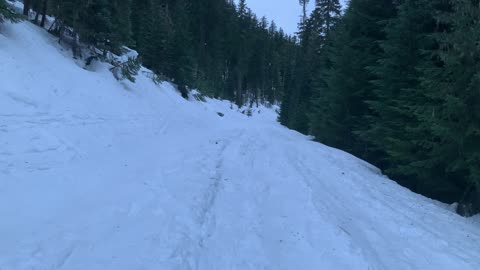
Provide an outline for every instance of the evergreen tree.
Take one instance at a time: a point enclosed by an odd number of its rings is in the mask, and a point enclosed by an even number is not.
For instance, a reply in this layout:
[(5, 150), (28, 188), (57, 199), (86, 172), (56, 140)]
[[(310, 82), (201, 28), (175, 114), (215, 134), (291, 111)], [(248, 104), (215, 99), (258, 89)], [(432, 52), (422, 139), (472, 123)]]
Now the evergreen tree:
[[(308, 114), (310, 110), (310, 99), (312, 95), (313, 85), (313, 75), (319, 67), (319, 61), (324, 39), (323, 30), (322, 30), (325, 20), (322, 16), (320, 6), (316, 5), (316, 7), (309, 19), (302, 19), (299, 25), (299, 33), (300, 42), (295, 69), (295, 81), (294, 86), (282, 100), (288, 104), (288, 108), (284, 106), (281, 114), (288, 113), (288, 117), (281, 115), (279, 120), (288, 119), (288, 123), (282, 123), (289, 127), (303, 133), (308, 133), (310, 124)], [(300, 1), (301, 6), (306, 2)]]
[(299, 3), (302, 7), (302, 23), (306, 21), (307, 17), (307, 6), (310, 1), (311, 0), (299, 0)]
[[(334, 112), (338, 113), (339, 104), (332, 102), (334, 97), (329, 95), (328, 86), (326, 79), (328, 76), (328, 72), (332, 67), (332, 51), (334, 50), (333, 43), (336, 37), (335, 35), (340, 34), (339, 24), (341, 16), (341, 7), (338, 1), (334, 0), (317, 0), (314, 15), (318, 17), (319, 24), (318, 28), (319, 34), (317, 44), (319, 52), (319, 56), (317, 60), (317, 66), (312, 75), (312, 92), (311, 108), (309, 112), (310, 129), (310, 133), (315, 136), (318, 140), (331, 145), (337, 145), (336, 141), (328, 139), (328, 134), (340, 134), (332, 128), (338, 125), (336, 121)], [(334, 32), (337, 27), (337, 33)], [(333, 140), (337, 138), (332, 136)]]
[(420, 86), (423, 66), (431, 64), (432, 60), (428, 51), (434, 50), (437, 46), (431, 35), (440, 30), (435, 18), (437, 13), (448, 8), (448, 0), (407, 0), (399, 7), (398, 16), (392, 19), (386, 27), (387, 40), (382, 42), (383, 56), (372, 69), (377, 78), (374, 82), (374, 95), (369, 103), (373, 113), (370, 117), (369, 129), (364, 134), (365, 138), (378, 149), (375, 158), (375, 162), (385, 169), (388, 174), (404, 185), (415, 191), (425, 193), (424, 183), (433, 176), (426, 176), (428, 169), (418, 165), (419, 161), (425, 159), (426, 150), (424, 146), (430, 144), (427, 140), (431, 137), (428, 129), (421, 125), (419, 120), (415, 113), (416, 108), (423, 107), (426, 101)]
[[(246, 5), (246, 1), (240, 1), (237, 7), (234, 1), (214, 0), (197, 1), (191, 0), (115, 0), (111, 1), (101, 0), (82, 1), (68, 0), (49, 0), (49, 10), (57, 19), (56, 27), (52, 28), (59, 33), (66, 27), (71, 27), (79, 34), (81, 41), (93, 48), (101, 49), (105, 55), (108, 51), (120, 54), (124, 45), (130, 46), (139, 52), (144, 65), (165, 79), (175, 82), (185, 96), (187, 88), (199, 87), (204, 93), (232, 100), (241, 106), (248, 100), (250, 104), (267, 101), (273, 103), (281, 98), (286, 88), (291, 86), (294, 79), (292, 71), (295, 64), (296, 42), (274, 26), (273, 31), (265, 19), (259, 20)], [(105, 56), (94, 53), (94, 57), (105, 58)]]
[[(421, 162), (423, 166), (429, 168), (433, 175), (444, 181), (434, 184), (444, 192), (440, 194), (445, 201), (459, 200), (465, 203), (471, 202), (473, 198), (471, 194), (478, 192), (480, 183), (480, 94), (478, 90), (480, 86), (479, 74), (480, 62), (480, 51), (478, 47), (478, 39), (480, 35), (480, 9), (478, 0), (454, 0), (453, 5), (453, 12), (444, 14), (440, 18), (442, 23), (451, 27), (435, 35), (439, 48), (435, 53), (437, 62), (425, 70), (425, 74), (422, 79), (422, 89), (426, 97), (425, 103), (417, 109), (417, 113), (424, 127), (429, 127), (433, 138), (427, 148), (427, 158)], [(474, 210), (479, 211), (480, 205), (476, 205)]]
[(346, 147), (350, 139), (345, 137), (349, 132), (348, 127), (345, 122), (348, 118), (349, 108), (348, 100), (346, 98), (348, 92), (339, 92), (348, 89), (353, 89), (355, 82), (345, 75), (355, 73), (351, 64), (350, 59), (354, 59), (356, 53), (351, 47), (345, 46), (341, 48), (342, 44), (347, 44), (349, 38), (346, 24), (343, 20), (336, 28), (334, 32), (327, 40), (324, 50), (325, 54), (323, 58), (322, 69), (315, 74), (315, 81), (314, 98), (312, 101), (312, 109), (310, 113), (310, 118), (311, 134), (319, 141), (330, 146), (339, 148)]
[[(365, 101), (371, 100), (373, 92), (372, 81), (376, 79), (376, 75), (367, 68), (376, 64), (381, 55), (381, 49), (378, 42), (385, 39), (383, 28), (386, 20), (394, 16), (396, 7), (392, 1), (368, 0), (352, 0), (343, 18), (341, 27), (330, 55), (332, 66), (329, 71), (324, 73), (327, 77), (319, 79), (325, 82), (326, 87), (320, 91), (329, 98), (317, 99), (331, 104), (316, 104), (316, 108), (332, 107), (326, 115), (315, 113), (318, 123), (331, 126), (328, 135), (324, 135), (317, 129), (318, 134), (314, 134), (319, 140), (331, 145), (345, 150), (367, 159), (376, 154), (369, 143), (364, 140), (363, 134), (368, 124), (368, 115), (372, 114)], [(322, 136), (328, 136), (327, 140), (323, 140)], [(320, 119), (327, 116), (329, 119)]]
[[(295, 71), (295, 86), (282, 100), (289, 105), (282, 107), (280, 120), (284, 119), (288, 119), (287, 123), (283, 123), (289, 127), (304, 133), (309, 133), (318, 127), (318, 118), (314, 115), (319, 112), (311, 112), (318, 105), (312, 104), (312, 99), (320, 100), (319, 93), (318, 94), (321, 81), (318, 76), (328, 67), (326, 45), (330, 35), (330, 32), (340, 19), (341, 7), (338, 0), (317, 0), (315, 3), (315, 8), (310, 17), (300, 23), (299, 28), (300, 46)], [(288, 116), (284, 116), (287, 112)]]
[(320, 35), (326, 39), (328, 38), (332, 29), (333, 29), (340, 19), (341, 13), (341, 6), (339, 0), (316, 0), (316, 6), (315, 11), (318, 13), (318, 17), (322, 18), (320, 31)]
[(59, 28), (66, 26), (75, 28), (78, 28), (79, 20), (79, 15), (82, 10), (84, 6), (83, 2), (72, 0), (49, 0), (51, 13), (56, 17), (56, 24), (57, 28), (50, 30), (55, 31), (61, 30)]
[(175, 82), (178, 86), (182, 96), (187, 97), (187, 90), (186, 86), (193, 82), (193, 72), (194, 58), (193, 51), (191, 46), (192, 42), (189, 21), (189, 12), (190, 4), (185, 0), (175, 0), (173, 4), (173, 11), (172, 15), (174, 27), (173, 37), (170, 41), (169, 47), (172, 55), (171, 62), (171, 68), (168, 73), (171, 78), (174, 78)]
[(20, 16), (15, 13), (14, 9), (9, 6), (6, 2), (5, 0), (0, 0), (0, 23), (2, 23), (6, 20), (8, 20), (14, 22), (18, 22), (21, 18)]
[(169, 15), (168, 6), (166, 1), (150, 0), (146, 1), (142, 0), (134, 0), (132, 3), (132, 15), (131, 13), (133, 40), (135, 44), (134, 48), (138, 51), (142, 58), (145, 66), (151, 69), (158, 74), (165, 76), (170, 69), (170, 65), (171, 54), (169, 48), (171, 41), (173, 29), (172, 22)]
[(133, 42), (132, 36), (131, 19), (131, 14), (132, 0), (110, 0), (111, 20), (112, 28), (112, 32), (109, 38), (112, 45), (112, 49), (119, 48), (124, 45), (127, 46), (131, 46)]
[[(303, 10), (297, 36), (289, 36), (266, 18), (257, 18), (247, 6), (246, 1), (199, 0), (25, 0), (25, 14), (32, 8), (38, 13), (35, 22), (48, 13), (56, 17), (55, 31), (71, 30), (96, 53), (99, 48), (106, 60), (108, 52), (121, 54), (127, 45), (138, 51), (145, 66), (157, 73), (154, 77), (173, 81), (186, 98), (189, 88), (198, 88), (208, 95), (231, 100), (239, 106), (263, 103), (270, 104), (282, 100), (279, 121), (288, 127), (315, 136), (316, 140), (350, 152), (379, 166), (400, 183), (415, 191), (446, 202), (462, 201), (461, 212), (465, 214), (480, 210), (474, 203), (480, 192), (480, 74), (478, 41), (480, 37), (480, 15), (479, 0), (351, 0), (345, 14), (341, 14), (339, 0), (316, 0), (313, 12), (307, 17), (307, 0), (298, 0)], [(110, 60), (116, 77), (134, 81), (140, 66), (139, 60), (133, 58), (123, 63)], [(0, 0), (0, 21), (19, 19), (4, 0)]]
[(245, 75), (248, 66), (247, 63), (247, 30), (249, 26), (248, 16), (249, 10), (246, 4), (245, 0), (240, 0), (239, 3), (237, 15), (238, 24), (237, 29), (237, 36), (233, 41), (238, 46), (235, 46), (235, 50), (232, 57), (233, 70), (233, 75), (235, 94), (235, 99), (236, 103), (239, 107), (244, 104), (246, 95), (245, 94), (247, 88), (245, 84), (246, 80)]
[(79, 34), (82, 41), (87, 44), (102, 50), (104, 54), (108, 51), (119, 54), (121, 53), (121, 47), (125, 45), (130, 45), (132, 40), (131, 24), (130, 22), (131, 0), (114, 0), (112, 1), (102, 0), (80, 1), (72, 0), (49, 0), (51, 11), (57, 20), (57, 28), (51, 30), (60, 31), (64, 27), (71, 27)]
[(108, 0), (95, 0), (87, 2), (83, 7), (79, 15), (79, 19), (77, 23), (76, 28), (80, 34), (81, 40), (104, 51), (104, 55), (111, 47), (111, 35), (113, 31), (112, 18)]

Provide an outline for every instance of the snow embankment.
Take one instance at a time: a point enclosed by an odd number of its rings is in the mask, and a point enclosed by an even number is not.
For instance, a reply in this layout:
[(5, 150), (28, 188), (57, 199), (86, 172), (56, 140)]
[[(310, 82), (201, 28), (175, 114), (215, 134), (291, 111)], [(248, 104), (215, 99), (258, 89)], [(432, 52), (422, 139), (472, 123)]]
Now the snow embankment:
[(276, 124), (273, 110), (262, 108), (255, 111), (253, 117), (246, 117), (227, 102), (210, 99), (206, 102), (186, 101), (168, 84), (156, 85), (141, 72), (135, 83), (116, 81), (105, 66), (99, 65), (95, 71), (83, 70), (71, 57), (69, 52), (60, 50), (55, 39), (29, 22), (15, 25), (3, 25), (0, 39), (0, 270), (61, 269), (75, 270), (190, 269), (218, 270), (235, 269), (292, 269), (359, 269), (398, 270), (415, 269), (480, 270), (480, 225), (477, 218), (465, 219), (448, 210), (446, 206), (409, 192), (383, 176), (373, 167), (343, 152), (310, 141), (306, 137)]

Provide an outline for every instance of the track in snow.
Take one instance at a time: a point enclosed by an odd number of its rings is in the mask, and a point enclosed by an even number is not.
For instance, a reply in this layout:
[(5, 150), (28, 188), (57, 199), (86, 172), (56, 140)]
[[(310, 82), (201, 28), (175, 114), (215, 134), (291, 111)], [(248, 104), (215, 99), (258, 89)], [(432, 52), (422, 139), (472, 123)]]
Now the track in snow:
[[(136, 84), (117, 83), (105, 67), (100, 65), (95, 72), (83, 70), (71, 60), (66, 52), (59, 53), (54, 40), (32, 24), (6, 25), (6, 37), (0, 35), (0, 187), (0, 270), (42, 270), (46, 269), (83, 270), (179, 269), (183, 270), (270, 269), (376, 269), (380, 270), (431, 269), (480, 269), (480, 226), (477, 219), (464, 219), (454, 214), (444, 205), (414, 194), (390, 181), (371, 166), (343, 152), (309, 141), (307, 137), (288, 130), (276, 123), (274, 111), (264, 108), (251, 119), (231, 109), (229, 103), (213, 100), (204, 103), (182, 100), (168, 84), (157, 86), (141, 74)], [(222, 118), (217, 115), (219, 111), (226, 115)]]

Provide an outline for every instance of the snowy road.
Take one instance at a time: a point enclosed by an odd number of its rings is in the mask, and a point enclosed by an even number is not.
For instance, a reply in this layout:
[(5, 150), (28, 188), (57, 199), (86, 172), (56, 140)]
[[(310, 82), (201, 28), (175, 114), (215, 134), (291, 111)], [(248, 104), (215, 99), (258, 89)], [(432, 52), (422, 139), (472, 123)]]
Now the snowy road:
[(105, 67), (99, 66), (95, 72), (83, 70), (55, 46), (55, 41), (31, 24), (7, 25), (0, 43), (0, 270), (41, 270), (60, 269), (71, 270), (194, 269), (198, 270), (261, 269), (281, 270), (354, 269), (402, 270), (415, 269), (480, 270), (480, 217), (468, 219), (457, 216), (444, 205), (414, 194), (381, 175), (374, 167), (343, 152), (312, 142), (308, 138), (278, 125), (272, 110), (260, 108), (251, 119), (230, 108), (230, 103), (212, 100), (206, 103), (182, 100), (169, 85), (156, 86), (144, 76), (139, 76), (136, 84), (116, 82)]

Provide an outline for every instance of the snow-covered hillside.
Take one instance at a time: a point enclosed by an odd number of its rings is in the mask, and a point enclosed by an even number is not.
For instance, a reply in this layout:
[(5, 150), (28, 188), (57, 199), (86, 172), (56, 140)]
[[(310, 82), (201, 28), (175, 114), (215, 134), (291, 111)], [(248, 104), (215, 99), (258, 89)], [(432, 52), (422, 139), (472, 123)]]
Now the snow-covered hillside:
[(381, 175), (377, 169), (343, 152), (312, 142), (306, 137), (276, 124), (274, 110), (260, 109), (250, 118), (231, 108), (228, 102), (209, 100), (205, 102), (183, 100), (168, 83), (158, 86), (144, 75), (139, 76), (136, 83), (117, 82), (105, 66), (98, 66), (96, 72), (84, 70), (72, 60), (68, 52), (61, 51), (53, 38), (32, 24), (3, 25), (0, 36), (0, 270), (7, 270), (154, 270), (162, 269), (241, 270), (284, 270), (355, 269), (402, 270), (415, 269), (480, 270), (480, 217), (466, 219), (456, 215), (444, 205), (414, 194)]

